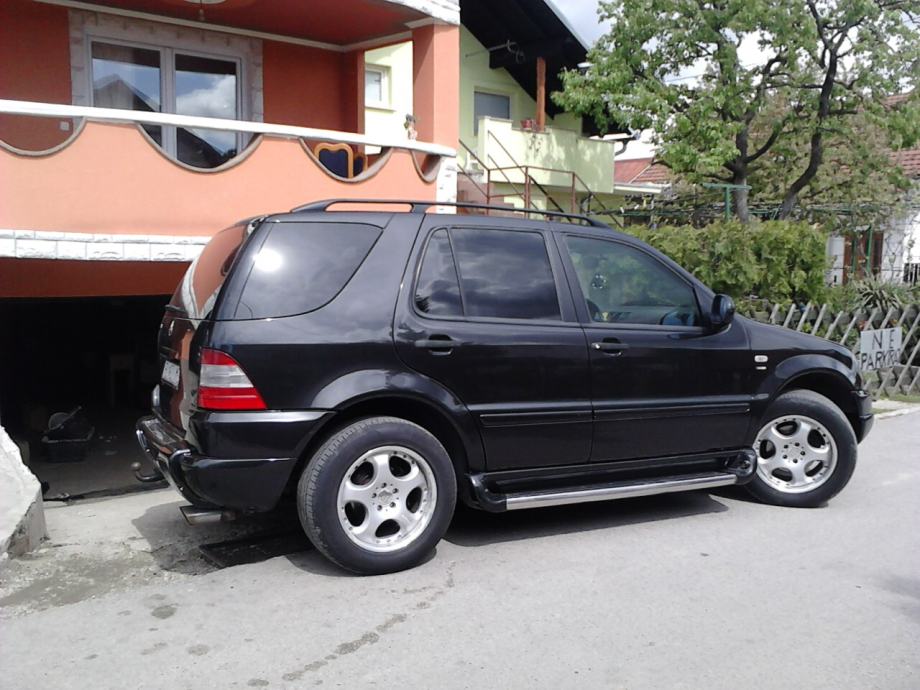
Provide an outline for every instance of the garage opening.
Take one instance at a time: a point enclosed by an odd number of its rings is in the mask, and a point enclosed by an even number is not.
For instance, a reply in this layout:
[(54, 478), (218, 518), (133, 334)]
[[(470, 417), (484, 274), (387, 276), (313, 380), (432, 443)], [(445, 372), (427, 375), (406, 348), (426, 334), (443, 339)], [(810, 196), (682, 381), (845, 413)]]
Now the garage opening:
[[(152, 271), (150, 263), (139, 264), (133, 275), (128, 262), (78, 262), (13, 259), (0, 261), (3, 280), (0, 308), (0, 422), (23, 451), (23, 458), (44, 486), (45, 499), (62, 498), (143, 488), (135, 479), (130, 464), (143, 459), (134, 434), (135, 420), (150, 410), (150, 394), (159, 377), (156, 337), (164, 306), (187, 265), (169, 262)], [(12, 286), (9, 278), (26, 271), (30, 281)], [(47, 295), (9, 297), (17, 288)], [(75, 410), (66, 429), (48, 432)], [(155, 291), (160, 294), (129, 294)]]

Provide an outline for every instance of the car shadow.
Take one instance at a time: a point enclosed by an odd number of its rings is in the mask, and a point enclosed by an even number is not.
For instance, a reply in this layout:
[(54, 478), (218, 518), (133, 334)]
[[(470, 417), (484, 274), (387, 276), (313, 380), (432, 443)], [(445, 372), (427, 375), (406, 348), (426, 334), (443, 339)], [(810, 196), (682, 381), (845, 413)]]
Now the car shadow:
[(187, 504), (182, 500), (151, 506), (131, 522), (150, 547), (150, 553), (160, 569), (185, 574), (199, 574), (213, 571), (221, 568), (206, 557), (201, 548), (211, 545), (288, 532), (300, 527), (295, 517), (293, 523), (288, 514), (279, 512), (253, 516), (246, 516), (234, 521), (192, 526), (187, 523), (179, 511), (179, 507)]
[[(152, 506), (131, 522), (149, 545), (151, 554), (161, 569), (186, 574), (201, 574), (238, 564), (259, 562), (281, 555), (300, 570), (324, 577), (351, 577), (355, 576), (329, 561), (309, 543), (302, 531), (295, 512), (288, 509), (262, 515), (246, 517), (233, 522), (189, 526), (178, 511), (181, 501)], [(730, 510), (727, 506), (704, 491), (534, 509), (495, 514), (477, 510), (459, 504), (444, 539), (457, 546), (471, 547), (614, 528)], [(239, 563), (216, 564), (212, 555), (215, 546), (245, 553)], [(265, 543), (278, 537), (288, 537), (273, 547)], [(423, 562), (431, 560), (437, 554), (434, 549)], [(254, 546), (245, 554), (248, 541)], [(737, 497), (720, 491), (728, 498)]]
[(489, 513), (460, 506), (444, 539), (452, 544), (468, 547), (607, 529), (703, 514), (723, 512), (730, 508), (706, 493), (692, 492), (639, 498), (532, 509), (502, 513)]

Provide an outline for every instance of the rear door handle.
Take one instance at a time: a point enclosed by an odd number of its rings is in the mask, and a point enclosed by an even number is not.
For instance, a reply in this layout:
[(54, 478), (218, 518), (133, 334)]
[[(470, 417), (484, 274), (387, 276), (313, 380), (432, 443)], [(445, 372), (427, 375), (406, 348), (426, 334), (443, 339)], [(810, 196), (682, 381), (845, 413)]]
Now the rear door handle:
[(436, 352), (440, 354), (449, 354), (451, 350), (460, 344), (448, 336), (444, 335), (436, 335), (426, 339), (422, 339), (414, 341), (415, 347), (422, 349), (428, 349)]
[(628, 344), (615, 340), (611, 339), (592, 343), (592, 348), (599, 351), (611, 354), (613, 356), (621, 355), (623, 351), (629, 348)]

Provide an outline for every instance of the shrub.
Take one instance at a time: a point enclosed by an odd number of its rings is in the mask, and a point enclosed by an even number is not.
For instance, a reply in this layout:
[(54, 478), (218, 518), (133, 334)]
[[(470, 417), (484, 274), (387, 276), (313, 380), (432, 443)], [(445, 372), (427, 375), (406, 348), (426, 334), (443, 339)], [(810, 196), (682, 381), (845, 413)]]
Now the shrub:
[(627, 227), (626, 231), (647, 242), (676, 261), (717, 292), (729, 294), (738, 301), (759, 298), (775, 302), (819, 302), (826, 296), (825, 276), (829, 263), (826, 251), (827, 234), (817, 226), (797, 221), (755, 221), (746, 225), (736, 221), (721, 221), (699, 228), (688, 226), (666, 226), (655, 228)]

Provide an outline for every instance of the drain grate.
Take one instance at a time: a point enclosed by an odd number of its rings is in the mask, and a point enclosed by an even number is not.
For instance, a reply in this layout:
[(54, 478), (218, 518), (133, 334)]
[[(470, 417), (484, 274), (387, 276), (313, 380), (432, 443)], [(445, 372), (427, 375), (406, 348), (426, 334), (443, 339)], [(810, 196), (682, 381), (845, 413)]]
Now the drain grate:
[(199, 550), (206, 561), (218, 568), (225, 568), (240, 565), (258, 563), (276, 557), (302, 552), (313, 548), (305, 534), (299, 530), (286, 532), (276, 532), (257, 534), (226, 541), (200, 545)]

